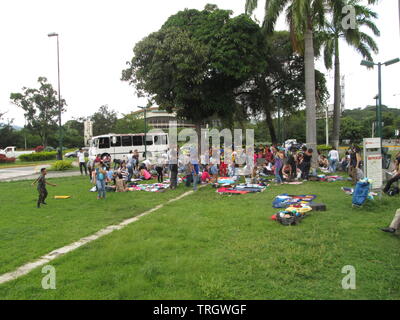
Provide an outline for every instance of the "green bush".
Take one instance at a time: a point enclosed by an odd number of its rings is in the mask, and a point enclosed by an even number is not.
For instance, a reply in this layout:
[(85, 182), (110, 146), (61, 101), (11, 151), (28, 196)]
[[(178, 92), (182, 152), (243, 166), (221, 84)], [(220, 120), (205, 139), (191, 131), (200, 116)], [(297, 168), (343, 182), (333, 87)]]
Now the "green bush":
[(329, 145), (318, 145), (317, 148), (318, 151), (323, 152), (330, 151), (332, 147)]
[(73, 168), (72, 161), (62, 160), (58, 161), (55, 161), (57, 162), (53, 163), (50, 169), (50, 170), (59, 171), (63, 171), (68, 170), (72, 168)]
[(52, 151), (54, 152), (43, 152), (27, 154), (20, 155), (19, 158), (22, 161), (29, 162), (51, 160), (56, 159), (57, 153), (57, 152)]

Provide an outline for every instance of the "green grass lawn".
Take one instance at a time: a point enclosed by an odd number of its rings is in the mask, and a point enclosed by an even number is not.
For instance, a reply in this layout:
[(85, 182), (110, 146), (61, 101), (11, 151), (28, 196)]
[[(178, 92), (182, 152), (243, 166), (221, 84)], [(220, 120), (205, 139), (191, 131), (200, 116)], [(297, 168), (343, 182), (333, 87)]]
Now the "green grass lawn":
[[(88, 178), (80, 176), (60, 179), (48, 179), (48, 181), (56, 183), (58, 187), (46, 186), (49, 192), (48, 205), (43, 205), (40, 209), (36, 208), (37, 197), (38, 193), (35, 187), (30, 186), (32, 181), (4, 182), (0, 184), (0, 201), (1, 205), (0, 224), (0, 273), (8, 272), (23, 264), (51, 251), (95, 232), (106, 226), (120, 222), (126, 218), (133, 217), (173, 197), (184, 191), (183, 189), (158, 194), (157, 197), (145, 192), (119, 193), (107, 193), (108, 197), (105, 201), (96, 199), (97, 193), (88, 192), (92, 186)], [(59, 200), (51, 199), (56, 195), (71, 195), (72, 199)]]
[[(214, 189), (208, 186), (143, 218), (122, 230), (115, 232), (51, 262), (57, 273), (57, 290), (45, 290), (41, 288), (42, 273), (40, 268), (26, 276), (0, 286), (0, 299), (400, 299), (400, 237), (381, 232), (378, 228), (388, 225), (400, 204), (399, 197), (387, 198), (368, 203), (361, 209), (351, 209), (351, 198), (340, 190), (340, 186), (350, 186), (349, 182), (309, 182), (298, 186), (292, 185), (272, 186), (262, 193), (228, 197), (216, 194)], [(0, 201), (18, 192), (18, 198), (1, 211), (0, 254), (2, 273), (53, 249), (96, 231), (102, 227), (143, 211), (187, 190), (183, 185), (175, 191), (158, 194), (139, 192), (123, 194), (113, 194), (104, 202), (96, 202), (95, 194), (87, 193), (87, 183), (78, 178), (58, 179), (59, 189), (52, 189), (50, 193), (73, 193), (74, 199), (60, 201), (50, 200), (48, 208), (41, 210), (34, 209), (35, 191), (21, 183), (0, 184)], [(317, 194), (316, 201), (325, 203), (329, 210), (325, 212), (312, 212), (298, 226), (285, 227), (270, 219), (271, 215), (277, 212), (271, 204), (275, 196), (285, 192), (296, 194)], [(341, 271), (347, 264), (356, 268), (356, 290), (343, 290), (341, 284), (344, 275)]]

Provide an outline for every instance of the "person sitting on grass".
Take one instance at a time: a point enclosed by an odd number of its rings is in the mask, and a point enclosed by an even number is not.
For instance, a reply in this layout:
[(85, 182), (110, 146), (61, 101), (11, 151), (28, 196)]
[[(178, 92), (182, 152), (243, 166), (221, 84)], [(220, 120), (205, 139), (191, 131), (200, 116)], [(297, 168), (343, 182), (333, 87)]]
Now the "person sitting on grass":
[(147, 171), (146, 167), (141, 167), (140, 172), (140, 178), (143, 180), (151, 180), (151, 174)]
[(40, 205), (43, 204), (47, 205), (47, 203), (45, 201), (48, 195), (47, 189), (46, 188), (46, 184), (56, 187), (56, 185), (51, 183), (47, 182), (45, 176), (47, 175), (47, 171), (46, 168), (42, 168), (41, 170), (41, 174), (32, 184), (33, 187), (37, 182), (37, 189), (39, 193), (39, 195), (37, 203), (37, 208), (40, 208)]
[(392, 184), (399, 180), (400, 180), (400, 166), (397, 166), (394, 172), (393, 173), (392, 178), (389, 179), (386, 184), (383, 190), (384, 193), (388, 193), (389, 190)]
[(126, 183), (126, 181), (124, 181), (122, 174), (118, 174), (115, 180), (116, 192), (126, 192), (128, 189)]
[(216, 163), (213, 163), (210, 169), (210, 173), (212, 178), (211, 181), (214, 182), (218, 182), (218, 167)]
[(394, 233), (398, 230), (399, 230), (400, 226), (400, 209), (397, 209), (395, 216), (392, 221), (389, 227), (385, 228), (380, 229), (385, 232)]
[(204, 183), (209, 183), (211, 181), (211, 177), (208, 171), (209, 171), (209, 169), (208, 165), (206, 165), (203, 172), (201, 176), (201, 182)]

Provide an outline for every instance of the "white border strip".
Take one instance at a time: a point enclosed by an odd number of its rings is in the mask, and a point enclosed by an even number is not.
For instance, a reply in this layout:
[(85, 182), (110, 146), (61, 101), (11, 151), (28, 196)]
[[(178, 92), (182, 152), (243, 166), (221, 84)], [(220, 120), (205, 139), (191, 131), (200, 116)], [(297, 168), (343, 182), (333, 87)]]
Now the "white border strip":
[(155, 207), (135, 217), (124, 220), (120, 224), (116, 225), (112, 225), (104, 228), (92, 235), (83, 238), (73, 243), (60, 248), (56, 249), (49, 253), (41, 257), (37, 260), (26, 264), (9, 273), (6, 273), (0, 276), (0, 284), (2, 284), (16, 279), (31, 272), (34, 269), (43, 265), (47, 264), (49, 262), (86, 244), (96, 240), (106, 235), (111, 233), (116, 230), (120, 230), (132, 223), (133, 223), (145, 216), (164, 207), (165, 204), (171, 203), (179, 200), (193, 193), (193, 191), (189, 191), (177, 197)]

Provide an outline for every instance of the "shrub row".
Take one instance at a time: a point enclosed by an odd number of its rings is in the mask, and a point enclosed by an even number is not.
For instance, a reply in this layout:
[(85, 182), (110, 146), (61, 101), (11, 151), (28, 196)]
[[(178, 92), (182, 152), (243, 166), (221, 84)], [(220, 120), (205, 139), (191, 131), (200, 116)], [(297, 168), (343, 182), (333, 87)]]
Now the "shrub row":
[(58, 160), (60, 161), (56, 161), (51, 167), (51, 170), (59, 171), (63, 171), (68, 170), (73, 168), (72, 161), (64, 160)]
[(43, 152), (27, 154), (20, 155), (19, 158), (22, 161), (27, 161), (25, 162), (32, 161), (40, 161), (51, 160), (56, 159), (57, 153), (56, 151), (52, 152)]

